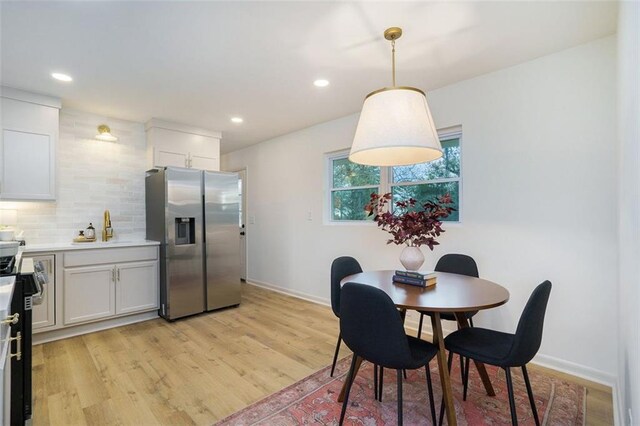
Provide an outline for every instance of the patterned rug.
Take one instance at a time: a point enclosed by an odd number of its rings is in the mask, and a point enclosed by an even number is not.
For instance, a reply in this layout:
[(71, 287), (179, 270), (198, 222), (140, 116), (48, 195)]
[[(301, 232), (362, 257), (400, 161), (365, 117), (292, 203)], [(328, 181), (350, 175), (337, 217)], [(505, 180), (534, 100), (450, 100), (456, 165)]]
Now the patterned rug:
[[(342, 405), (336, 401), (350, 364), (350, 356), (339, 362), (333, 379), (329, 376), (330, 367), (325, 368), (290, 386), (220, 421), (217, 425), (254, 425), (285, 426), (317, 424), (322, 425), (337, 425)], [(504, 371), (496, 367), (486, 366), (496, 393), (495, 397), (487, 396), (473, 363), (471, 368), (467, 401), (462, 401), (462, 385), (456, 356), (451, 376), (456, 414), (459, 425), (511, 425), (511, 420)], [(365, 361), (361, 367), (351, 390), (345, 421), (346, 425), (392, 425), (397, 424), (396, 372), (385, 370), (383, 402), (375, 401), (373, 393), (373, 366)], [(583, 425), (586, 388), (528, 369), (539, 414), (544, 425)], [(404, 424), (409, 425), (432, 425), (427, 394), (425, 373), (423, 369), (408, 372), (408, 377), (403, 384), (403, 402)], [(512, 369), (519, 425), (535, 425), (520, 369)], [(437, 413), (440, 407), (441, 391), (436, 361), (432, 359), (431, 368)]]

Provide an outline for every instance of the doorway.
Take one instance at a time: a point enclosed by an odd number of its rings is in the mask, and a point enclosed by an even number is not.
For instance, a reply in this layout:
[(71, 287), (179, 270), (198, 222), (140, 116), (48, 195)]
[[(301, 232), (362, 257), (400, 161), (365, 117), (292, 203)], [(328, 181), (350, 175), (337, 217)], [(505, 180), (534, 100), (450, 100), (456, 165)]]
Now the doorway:
[(246, 219), (247, 179), (247, 169), (242, 169), (237, 171), (239, 179), (238, 187), (239, 191), (239, 198), (240, 202), (239, 209), (240, 214), (239, 217), (240, 251), (240, 277), (242, 281), (246, 281), (247, 273), (247, 243), (246, 245), (247, 237)]

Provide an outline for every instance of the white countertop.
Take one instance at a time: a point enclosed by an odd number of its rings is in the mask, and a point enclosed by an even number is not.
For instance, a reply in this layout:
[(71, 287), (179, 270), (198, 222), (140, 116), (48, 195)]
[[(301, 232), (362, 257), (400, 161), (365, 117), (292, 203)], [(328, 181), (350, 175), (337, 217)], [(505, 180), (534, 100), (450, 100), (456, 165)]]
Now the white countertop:
[(114, 248), (131, 247), (146, 246), (159, 245), (161, 242), (149, 240), (127, 241), (119, 241), (102, 242), (98, 241), (94, 242), (72, 243), (74, 242), (62, 243), (38, 244), (28, 244), (21, 248), (23, 248), (24, 253), (59, 251), (66, 251), (91, 249)]
[(0, 320), (4, 319), (10, 311), (10, 306), (15, 284), (15, 276), (5, 276), (0, 278)]

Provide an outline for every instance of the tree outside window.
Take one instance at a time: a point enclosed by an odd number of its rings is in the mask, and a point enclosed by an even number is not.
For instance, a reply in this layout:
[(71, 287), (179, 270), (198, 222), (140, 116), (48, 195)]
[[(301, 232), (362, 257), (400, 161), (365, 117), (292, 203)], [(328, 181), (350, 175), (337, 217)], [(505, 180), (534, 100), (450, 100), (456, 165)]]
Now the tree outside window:
[(405, 166), (385, 167), (367, 166), (349, 162), (347, 151), (328, 156), (330, 181), (330, 221), (364, 221), (372, 219), (364, 213), (364, 206), (370, 201), (371, 192), (385, 193), (391, 192), (395, 201), (413, 198), (421, 202), (434, 199), (449, 192), (453, 201), (454, 212), (443, 221), (460, 222), (461, 150), (460, 143), (461, 133), (457, 131), (447, 133), (441, 140), (444, 155), (436, 161)]

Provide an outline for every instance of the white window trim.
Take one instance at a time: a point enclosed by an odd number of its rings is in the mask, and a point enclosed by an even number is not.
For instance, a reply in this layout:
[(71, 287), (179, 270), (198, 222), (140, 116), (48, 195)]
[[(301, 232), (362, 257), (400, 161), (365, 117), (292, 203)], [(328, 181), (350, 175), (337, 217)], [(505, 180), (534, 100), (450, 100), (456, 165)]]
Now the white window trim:
[(331, 196), (334, 190), (345, 190), (364, 189), (371, 188), (373, 192), (377, 189), (380, 192), (383, 188), (383, 168), (381, 168), (380, 176), (380, 184), (378, 185), (362, 186), (342, 188), (333, 188), (333, 162), (334, 160), (348, 157), (349, 149), (345, 149), (326, 154), (325, 159), (325, 178), (324, 180), (326, 188), (325, 193), (325, 207), (323, 210), (323, 223), (326, 225), (346, 225), (367, 226), (374, 225), (373, 221), (363, 220), (332, 220), (332, 200)]
[[(391, 172), (392, 174), (392, 167), (380, 166), (380, 185), (363, 186), (343, 188), (344, 190), (348, 190), (372, 188), (379, 188), (379, 194), (391, 192), (392, 186), (408, 186), (429, 183), (434, 183), (458, 181), (459, 205), (459, 221), (448, 221), (444, 222), (446, 226), (452, 226), (457, 227), (461, 225), (463, 221), (463, 172), (464, 168), (463, 161), (463, 136), (461, 125), (438, 130), (438, 136), (440, 140), (452, 139), (456, 138), (459, 140), (460, 152), (460, 176), (456, 178), (447, 178), (425, 181), (392, 183)], [(325, 154), (325, 174), (324, 178), (325, 192), (325, 205), (323, 211), (323, 224), (334, 226), (377, 226), (375, 222), (368, 220), (332, 220), (331, 199), (332, 192), (337, 189), (333, 187), (333, 160), (349, 157), (350, 148), (341, 150), (335, 151)]]

